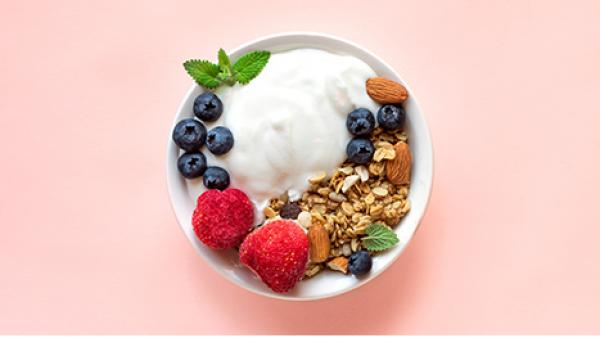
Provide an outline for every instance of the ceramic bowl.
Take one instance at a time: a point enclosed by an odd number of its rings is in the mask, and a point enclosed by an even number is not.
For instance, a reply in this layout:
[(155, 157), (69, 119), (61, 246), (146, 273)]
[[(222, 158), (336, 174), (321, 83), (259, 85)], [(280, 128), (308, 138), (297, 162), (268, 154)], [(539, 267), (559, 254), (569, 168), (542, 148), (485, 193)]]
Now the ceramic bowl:
[[(202, 244), (195, 236), (191, 223), (191, 217), (195, 206), (197, 195), (190, 190), (185, 180), (178, 172), (176, 164), (180, 151), (168, 135), (167, 180), (172, 206), (179, 224), (191, 244), (199, 254), (213, 269), (232, 282), (250, 291), (264, 296), (289, 300), (315, 300), (342, 294), (364, 285), (379, 275), (393, 264), (403, 251), (413, 236), (425, 212), (431, 192), (433, 173), (433, 155), (432, 144), (426, 122), (415, 95), (408, 84), (386, 63), (374, 54), (352, 42), (328, 35), (316, 33), (295, 32), (266, 36), (244, 44), (230, 51), (231, 58), (234, 60), (245, 53), (254, 50), (269, 50), (273, 53), (296, 48), (316, 48), (336, 53), (352, 55), (366, 62), (380, 76), (386, 77), (403, 84), (409, 92), (409, 98), (404, 105), (407, 115), (405, 129), (408, 133), (413, 159), (412, 176), (409, 197), (411, 204), (411, 210), (394, 229), (401, 241), (396, 246), (374, 258), (372, 269), (367, 276), (360, 278), (331, 271), (325, 271), (312, 278), (298, 283), (292, 291), (282, 294), (273, 292), (265, 285), (248, 269), (240, 265), (236, 250), (217, 251), (212, 250)], [(202, 92), (202, 88), (194, 84), (183, 98), (173, 122), (173, 126), (182, 119), (193, 116), (192, 107), (194, 98)]]

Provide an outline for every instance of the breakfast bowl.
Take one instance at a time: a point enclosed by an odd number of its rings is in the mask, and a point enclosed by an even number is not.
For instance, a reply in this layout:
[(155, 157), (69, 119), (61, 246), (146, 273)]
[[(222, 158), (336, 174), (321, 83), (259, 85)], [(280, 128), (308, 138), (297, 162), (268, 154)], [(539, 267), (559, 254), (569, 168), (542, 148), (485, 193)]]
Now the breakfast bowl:
[[(169, 135), (167, 154), (167, 183), (172, 205), (180, 227), (191, 244), (208, 265), (227, 279), (240, 286), (259, 295), (287, 300), (300, 301), (315, 300), (340, 295), (364, 285), (379, 275), (393, 264), (406, 247), (415, 233), (426, 210), (432, 188), (433, 172), (433, 153), (429, 130), (416, 98), (409, 86), (389, 65), (369, 51), (351, 42), (340, 38), (318, 33), (293, 32), (266, 36), (244, 44), (230, 51), (230, 59), (235, 60), (246, 53), (256, 50), (265, 50), (274, 54), (301, 48), (307, 48), (326, 51), (330, 53), (353, 56), (371, 67), (377, 76), (386, 78), (403, 85), (408, 93), (408, 97), (403, 104), (406, 115), (404, 131), (408, 137), (412, 156), (412, 165), (408, 195), (410, 202), (410, 210), (393, 229), (398, 240), (396, 245), (378, 254), (373, 260), (370, 272), (364, 276), (358, 277), (345, 275), (334, 271), (324, 271), (313, 277), (298, 282), (293, 289), (285, 293), (274, 292), (261, 281), (252, 271), (241, 264), (238, 253), (235, 249), (225, 250), (212, 250), (201, 242), (196, 235), (191, 221), (201, 188), (188, 182), (178, 171), (177, 161), (180, 154), (180, 150)], [(183, 119), (194, 117), (193, 108), (195, 98), (205, 90), (195, 83), (184, 96), (174, 119), (173, 126)]]

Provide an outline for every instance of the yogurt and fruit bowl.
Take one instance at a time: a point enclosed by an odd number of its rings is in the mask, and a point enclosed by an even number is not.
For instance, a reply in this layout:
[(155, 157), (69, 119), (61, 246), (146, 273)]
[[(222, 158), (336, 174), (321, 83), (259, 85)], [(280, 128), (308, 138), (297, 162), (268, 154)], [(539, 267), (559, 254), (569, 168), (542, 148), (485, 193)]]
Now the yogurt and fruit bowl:
[(266, 296), (291, 300), (312, 300), (338, 295), (365, 284), (392, 264), (410, 241), (425, 211), (431, 190), (433, 169), (432, 148), (428, 129), (412, 91), (392, 68), (368, 51), (350, 42), (327, 35), (311, 33), (285, 33), (255, 40), (228, 53), (219, 49), (217, 61), (187, 60), (183, 66), (195, 82), (180, 105), (168, 143), (167, 175), (172, 204), (180, 226), (192, 244), (209, 265), (228, 279), (249, 290)]

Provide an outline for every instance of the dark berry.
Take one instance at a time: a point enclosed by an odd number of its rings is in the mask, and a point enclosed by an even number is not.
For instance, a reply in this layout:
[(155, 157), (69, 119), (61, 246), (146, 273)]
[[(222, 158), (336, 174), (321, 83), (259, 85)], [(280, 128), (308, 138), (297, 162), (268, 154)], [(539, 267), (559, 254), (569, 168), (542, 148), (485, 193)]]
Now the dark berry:
[(297, 219), (298, 215), (302, 212), (302, 210), (298, 204), (294, 203), (287, 203), (282, 206), (280, 213), (281, 218), (286, 219)]
[(371, 270), (372, 264), (372, 260), (368, 252), (363, 250), (353, 253), (350, 257), (348, 263), (348, 267), (351, 273), (355, 275), (355, 276), (359, 276), (363, 275), (367, 273)]
[(188, 151), (199, 150), (206, 141), (207, 133), (205, 126), (200, 122), (191, 118), (185, 119), (177, 123), (172, 133), (172, 139), (181, 149)]
[(191, 179), (196, 178), (202, 175), (205, 171), (207, 167), (206, 157), (200, 152), (187, 152), (180, 156), (177, 163), (178, 169), (182, 175), (186, 178)]
[(377, 120), (380, 126), (384, 129), (388, 131), (393, 131), (402, 128), (405, 120), (405, 110), (401, 106), (397, 105), (390, 105), (383, 105), (378, 111)]
[(223, 190), (228, 187), (230, 183), (230, 179), (229, 175), (226, 170), (220, 167), (215, 166), (211, 166), (206, 169), (204, 173), (203, 180), (204, 185), (209, 189), (214, 189)]
[(351, 140), (348, 144), (346, 150), (347, 156), (350, 161), (357, 164), (366, 164), (370, 162), (373, 156), (375, 150), (373, 145), (371, 141), (366, 138), (358, 137)]
[(228, 128), (222, 126), (218, 126), (208, 131), (207, 135), (206, 144), (207, 148), (215, 155), (221, 155), (226, 153), (232, 148), (234, 144), (234, 140), (233, 136), (231, 132)]
[(221, 115), (223, 111), (223, 105), (221, 101), (218, 96), (210, 92), (206, 92), (201, 94), (195, 99), (193, 107), (194, 114), (200, 119), (204, 121), (209, 122), (216, 121)]
[(357, 136), (368, 135), (374, 130), (375, 126), (375, 118), (373, 114), (368, 109), (362, 108), (358, 108), (350, 113), (347, 117), (346, 125), (349, 132), (352, 134)]

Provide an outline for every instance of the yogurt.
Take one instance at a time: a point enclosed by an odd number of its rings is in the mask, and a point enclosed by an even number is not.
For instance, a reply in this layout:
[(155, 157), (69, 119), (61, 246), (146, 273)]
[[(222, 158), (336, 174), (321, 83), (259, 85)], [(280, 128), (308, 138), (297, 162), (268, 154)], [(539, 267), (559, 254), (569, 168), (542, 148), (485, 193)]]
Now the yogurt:
[[(346, 129), (346, 116), (353, 110), (360, 107), (376, 112), (379, 106), (365, 92), (365, 80), (377, 75), (366, 63), (352, 56), (335, 54), (319, 49), (296, 49), (272, 54), (268, 63), (260, 74), (247, 85), (222, 86), (216, 92), (223, 102), (224, 110), (220, 119), (207, 127), (223, 125), (229, 128), (233, 134), (235, 142), (231, 151), (223, 156), (208, 158), (209, 165), (220, 165), (230, 173), (231, 186), (244, 191), (254, 203), (258, 213), (262, 218), (262, 210), (268, 203), (270, 198), (277, 197), (288, 191), (292, 200), (300, 198), (301, 194), (308, 189), (308, 178), (322, 171), (329, 174), (346, 159), (345, 149), (352, 136)], [(261, 222), (261, 218), (257, 216), (257, 222)]]

